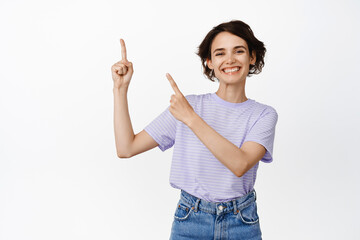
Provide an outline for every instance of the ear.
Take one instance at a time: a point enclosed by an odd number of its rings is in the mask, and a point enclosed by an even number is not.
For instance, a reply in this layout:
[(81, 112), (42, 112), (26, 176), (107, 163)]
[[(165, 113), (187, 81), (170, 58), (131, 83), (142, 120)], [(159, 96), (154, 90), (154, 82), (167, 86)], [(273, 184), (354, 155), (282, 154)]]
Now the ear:
[(250, 58), (250, 64), (253, 65), (256, 63), (256, 53), (253, 49), (252, 54), (252, 56)]
[(212, 66), (212, 61), (211, 60), (207, 58), (206, 61), (207, 65), (210, 69), (214, 69), (213, 64)]

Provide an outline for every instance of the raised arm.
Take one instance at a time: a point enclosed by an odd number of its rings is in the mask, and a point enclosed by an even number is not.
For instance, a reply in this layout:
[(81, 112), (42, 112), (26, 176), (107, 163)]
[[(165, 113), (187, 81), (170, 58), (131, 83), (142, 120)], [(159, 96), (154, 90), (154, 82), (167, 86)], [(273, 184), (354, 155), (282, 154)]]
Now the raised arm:
[(156, 147), (158, 144), (148, 133), (143, 130), (139, 133), (135, 135), (134, 134), (128, 109), (127, 93), (133, 72), (133, 64), (127, 60), (127, 55), (125, 43), (123, 39), (120, 39), (121, 47), (122, 60), (114, 64), (111, 68), (114, 85), (113, 89), (114, 99), (114, 128), (117, 156), (120, 158), (128, 158)]

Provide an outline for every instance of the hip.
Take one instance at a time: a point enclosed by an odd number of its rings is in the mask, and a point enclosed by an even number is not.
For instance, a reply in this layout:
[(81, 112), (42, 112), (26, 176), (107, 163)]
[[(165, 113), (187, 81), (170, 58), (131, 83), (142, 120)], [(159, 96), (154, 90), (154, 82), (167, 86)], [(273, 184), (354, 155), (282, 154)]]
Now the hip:
[(217, 239), (221, 240), (240, 239), (261, 239), (261, 233), (258, 212), (257, 214), (256, 193), (254, 189), (247, 194), (241, 197), (225, 202), (209, 202), (194, 196), (182, 190), (181, 189), (180, 199), (177, 204), (171, 231), (171, 240), (186, 239)]

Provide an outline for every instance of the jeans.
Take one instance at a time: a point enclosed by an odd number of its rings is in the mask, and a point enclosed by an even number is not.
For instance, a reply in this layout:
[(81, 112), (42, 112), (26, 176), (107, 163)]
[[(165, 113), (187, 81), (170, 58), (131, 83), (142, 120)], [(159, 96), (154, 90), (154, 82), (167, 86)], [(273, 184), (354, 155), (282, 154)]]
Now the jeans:
[(238, 240), (242, 239), (249, 240), (262, 240), (259, 219), (257, 212), (256, 193), (254, 189), (244, 196), (235, 199), (227, 202), (210, 202), (197, 198), (182, 190), (181, 191), (180, 199), (177, 205), (172, 226), (170, 240), (187, 240), (191, 239), (202, 240)]

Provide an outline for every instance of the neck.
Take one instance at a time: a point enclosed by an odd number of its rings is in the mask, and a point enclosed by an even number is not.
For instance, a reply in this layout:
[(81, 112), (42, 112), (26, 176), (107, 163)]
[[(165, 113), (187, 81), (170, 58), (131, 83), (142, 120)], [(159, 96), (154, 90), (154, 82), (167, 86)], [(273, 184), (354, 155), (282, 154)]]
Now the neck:
[(218, 96), (224, 100), (233, 103), (240, 103), (245, 101), (248, 100), (245, 93), (245, 81), (241, 83), (243, 84), (238, 85), (224, 84), (220, 83), (219, 87), (216, 93), (217, 95)]

